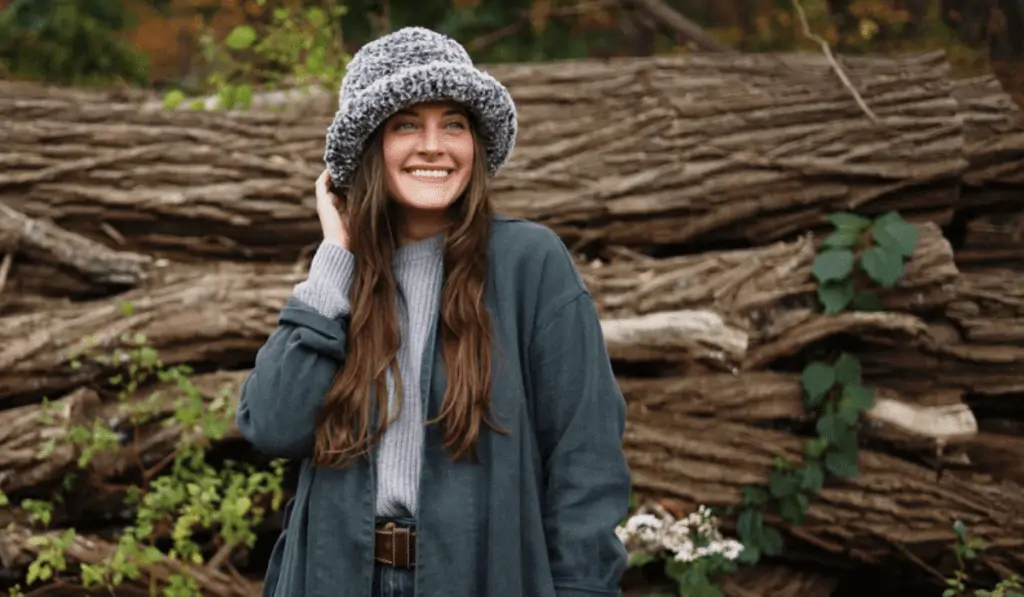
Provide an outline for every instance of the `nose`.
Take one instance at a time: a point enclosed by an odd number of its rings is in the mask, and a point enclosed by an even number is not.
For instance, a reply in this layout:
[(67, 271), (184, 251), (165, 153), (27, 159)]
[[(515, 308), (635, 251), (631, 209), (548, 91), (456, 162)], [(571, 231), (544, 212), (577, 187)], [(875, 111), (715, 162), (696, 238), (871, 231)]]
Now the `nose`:
[(440, 132), (438, 123), (429, 122), (422, 129), (422, 133), (420, 136), (420, 152), (429, 155), (435, 155), (441, 152)]

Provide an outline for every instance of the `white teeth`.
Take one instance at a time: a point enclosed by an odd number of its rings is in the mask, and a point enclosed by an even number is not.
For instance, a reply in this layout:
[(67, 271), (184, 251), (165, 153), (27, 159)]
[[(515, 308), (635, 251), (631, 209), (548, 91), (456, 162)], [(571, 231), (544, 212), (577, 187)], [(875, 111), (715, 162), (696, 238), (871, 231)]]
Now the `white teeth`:
[(427, 177), (442, 178), (446, 177), (448, 175), (448, 171), (444, 170), (421, 170), (412, 170), (411, 174), (415, 176)]

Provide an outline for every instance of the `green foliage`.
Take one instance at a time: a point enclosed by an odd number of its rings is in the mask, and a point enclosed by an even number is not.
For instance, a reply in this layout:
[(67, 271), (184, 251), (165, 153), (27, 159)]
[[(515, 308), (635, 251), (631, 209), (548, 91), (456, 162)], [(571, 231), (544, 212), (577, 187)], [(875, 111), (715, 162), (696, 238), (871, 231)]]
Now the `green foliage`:
[[(350, 57), (343, 46), (340, 23), (348, 9), (337, 0), (325, 0), (314, 7), (299, 6), (277, 7), (270, 11), (269, 22), (257, 24), (239, 23), (219, 42), (209, 31), (200, 38), (201, 52), (209, 72), (201, 92), (213, 92), (216, 96), (215, 108), (226, 110), (248, 110), (251, 106), (256, 88), (300, 87), (318, 83), (336, 87), (343, 76)], [(185, 93), (176, 89), (166, 93), (163, 102), (168, 109), (178, 108), (185, 100)], [(188, 105), (192, 109), (205, 109), (205, 103), (198, 101)], [(260, 7), (266, 0), (259, 0)]]
[(719, 575), (735, 572), (737, 568), (735, 563), (720, 555), (706, 558), (701, 558), (693, 562), (682, 562), (678, 560), (672, 559), (666, 561), (665, 569), (666, 575), (677, 583), (679, 597), (724, 597), (723, 591), (714, 581)]
[[(825, 238), (812, 264), (812, 274), (818, 285), (818, 299), (825, 313), (835, 314), (850, 308), (866, 311), (880, 309), (881, 305), (876, 293), (864, 289), (865, 284), (872, 283), (885, 289), (892, 288), (904, 274), (906, 260), (913, 254), (919, 235), (917, 228), (906, 222), (895, 212), (889, 212), (872, 221), (852, 213), (841, 212), (829, 216), (835, 230)], [(855, 267), (858, 263), (863, 277), (856, 276)]]
[[(795, 463), (775, 458), (767, 487), (747, 486), (742, 489), (742, 501), (737, 520), (737, 531), (745, 546), (740, 558), (747, 563), (756, 563), (763, 556), (779, 555), (784, 545), (779, 530), (765, 524), (765, 513), (774, 512), (785, 522), (796, 525), (803, 524), (812, 499), (830, 479), (847, 479), (858, 475), (859, 454), (857, 430), (862, 413), (874, 407), (874, 392), (862, 383), (862, 366), (853, 354), (841, 351), (832, 361), (816, 360), (806, 364), (801, 373), (802, 396), (806, 412), (814, 421), (814, 436), (804, 439), (803, 462)], [(811, 274), (818, 285), (818, 298), (825, 314), (837, 314), (849, 308), (880, 308), (878, 296), (866, 287), (872, 283), (883, 288), (892, 288), (903, 274), (905, 261), (913, 254), (918, 240), (918, 230), (893, 211), (873, 220), (852, 213), (840, 212), (829, 216), (834, 229), (824, 240), (812, 263)], [(856, 277), (858, 263), (865, 279)]]
[[(942, 592), (942, 597), (961, 597), (968, 594), (966, 584), (969, 578), (966, 570), (968, 562), (977, 559), (980, 553), (987, 548), (987, 544), (984, 540), (968, 535), (964, 522), (957, 520), (953, 526), (956, 542), (953, 549), (956, 556), (958, 567), (954, 572), (954, 576), (946, 579), (947, 588)], [(1008, 578), (1001, 580), (991, 590), (981, 589), (974, 590), (971, 594), (975, 597), (1024, 597), (1024, 586), (1019, 575), (1013, 574)]]
[[(122, 33), (133, 26), (133, 17), (123, 0), (13, 0), (0, 14), (0, 70), (14, 76), (78, 85), (97, 84), (120, 80), (141, 84), (146, 81), (147, 57), (122, 38)], [(167, 5), (166, 0), (149, 0), (149, 4), (161, 8)]]
[[(232, 387), (227, 387), (211, 400), (206, 400), (190, 379), (192, 371), (186, 366), (166, 366), (142, 334), (124, 334), (110, 354), (99, 353), (96, 339), (85, 339), (83, 352), (69, 361), (72, 368), (94, 367), (98, 370), (113, 371), (102, 388), (105, 393), (113, 392), (120, 405), (122, 423), (135, 427), (127, 434), (100, 419), (71, 428), (61, 440), (77, 447), (79, 468), (88, 468), (96, 454), (122, 449), (122, 435), (137, 437), (146, 425), (176, 426), (181, 429), (181, 440), (174, 452), (162, 462), (141, 472), (142, 482), (129, 488), (125, 502), (136, 513), (133, 521), (121, 533), (111, 556), (99, 564), (70, 567), (64, 558), (64, 551), (75, 536), (74, 529), (45, 532), (30, 539), (38, 554), (28, 569), (28, 585), (55, 580), (80, 584), (83, 588), (112, 593), (121, 583), (142, 578), (149, 567), (168, 558), (182, 563), (182, 572), (161, 580), (161, 575), (149, 575), (150, 588), (168, 597), (200, 597), (200, 585), (189, 575), (190, 565), (203, 565), (212, 550), (255, 545), (255, 530), (269, 511), (281, 508), (284, 461), (273, 461), (269, 471), (229, 461), (216, 467), (206, 459), (208, 442), (223, 437), (233, 422)], [(26, 499), (19, 504), (33, 522), (47, 529), (53, 522), (54, 504), (46, 501)], [(139, 391), (152, 381), (174, 389), (165, 395), (157, 389), (140, 398)], [(41, 409), (41, 422), (53, 421), (49, 406)], [(121, 313), (131, 316), (131, 304), (124, 304)]]
[(723, 597), (723, 592), (715, 581), (722, 575), (737, 571), (736, 560), (742, 547), (734, 540), (725, 538), (718, 528), (718, 519), (708, 507), (700, 506), (696, 512), (677, 520), (667, 513), (654, 509), (642, 508), (635, 511), (617, 530), (625, 544), (629, 555), (628, 567), (641, 567), (654, 562), (661, 562), (668, 577), (676, 582), (678, 593), (681, 597)]

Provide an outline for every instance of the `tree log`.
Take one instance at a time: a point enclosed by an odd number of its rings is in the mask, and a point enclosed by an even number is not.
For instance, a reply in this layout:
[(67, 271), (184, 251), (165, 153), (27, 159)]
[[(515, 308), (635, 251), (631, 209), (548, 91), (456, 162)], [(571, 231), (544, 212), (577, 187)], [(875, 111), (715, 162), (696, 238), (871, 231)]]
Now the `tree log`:
[[(96, 418), (106, 423), (125, 440), (120, 448), (95, 454), (83, 472), (99, 487), (112, 478), (143, 474), (169, 458), (186, 435), (196, 433), (166, 419), (172, 414), (174, 402), (180, 395), (172, 382), (143, 388), (126, 401), (104, 400), (93, 389), (79, 388), (46, 407), (36, 404), (0, 411), (0, 491), (11, 493), (58, 482), (64, 473), (78, 471), (76, 462), (82, 448), (62, 440), (75, 425), (91, 426)], [(618, 378), (631, 412), (651, 411), (713, 418), (756, 426), (775, 425), (786, 420), (796, 427), (805, 423), (799, 375), (765, 372), (748, 372), (741, 374), (712, 374), (651, 378)], [(869, 436), (903, 451), (919, 453), (924, 459), (934, 452), (936, 440), (952, 446), (965, 444), (978, 434), (973, 415), (955, 392), (940, 393), (909, 399), (883, 387), (877, 390), (876, 406), (866, 414), (871, 422)], [(195, 375), (191, 381), (210, 404), (221, 401), (220, 408), (234, 409), (242, 382), (249, 371), (225, 371)], [(148, 420), (137, 425), (132, 418), (139, 404), (147, 404)], [(223, 440), (240, 439), (237, 429), (232, 428)]]
[(726, 597), (829, 597), (839, 584), (837, 578), (819, 572), (782, 565), (759, 565), (754, 567), (742, 568), (735, 574), (728, 575), (721, 580), (721, 587)]
[[(951, 525), (957, 518), (990, 544), (985, 563), (1000, 572), (1024, 567), (1024, 524), (1017, 515), (1024, 506), (1024, 492), (1014, 484), (949, 471), (938, 480), (934, 471), (887, 454), (861, 449), (859, 476), (842, 483), (828, 485), (812, 503), (803, 526), (792, 526), (773, 519), (789, 534), (822, 550), (867, 563), (907, 559), (907, 554), (928, 566), (949, 572), (952, 563), (945, 555), (955, 539)], [(766, 485), (774, 457), (800, 461), (803, 441), (786, 433), (720, 420), (652, 411), (631, 413), (624, 443), (632, 470), (634, 486), (640, 491), (671, 496), (690, 504), (727, 505), (741, 503), (741, 487), (746, 484)]]
[(23, 262), (16, 262), (5, 287), (8, 291), (67, 297), (78, 295), (111, 293), (138, 285), (145, 280), (146, 270), (154, 264), (154, 259), (146, 255), (113, 250), (103, 244), (63, 229), (48, 221), (30, 218), (0, 202), (0, 253), (13, 253), (25, 258)]
[[(183, 396), (173, 381), (141, 389), (124, 401), (101, 398), (97, 391), (82, 386), (48, 405), (33, 404), (0, 411), (0, 491), (10, 493), (55, 483), (67, 472), (84, 472), (97, 481), (92, 486), (101, 485), (112, 478), (128, 474), (145, 475), (165, 461), (187, 437), (199, 440), (198, 431), (184, 428), (178, 423), (168, 424), (177, 400)], [(219, 407), (233, 411), (246, 370), (194, 375), (191, 381), (212, 408)], [(65, 440), (70, 430), (79, 424), (91, 428), (96, 419), (105, 423), (124, 440), (119, 449), (95, 453), (83, 471), (79, 470), (77, 460), (83, 448)], [(138, 421), (136, 413), (145, 404), (147, 416), (146, 421)], [(241, 438), (233, 425), (224, 440)]]
[(965, 187), (958, 205), (959, 210), (997, 209), (1008, 206), (1023, 207), (1021, 188), (1024, 184), (1024, 114), (1005, 91), (996, 76), (986, 76), (954, 80), (952, 93), (960, 105), (964, 120), (967, 154), (969, 165), (961, 177)]
[[(941, 54), (886, 59), (849, 59), (843, 65), (882, 123), (870, 123), (819, 55), (694, 56), (490, 67), (508, 85), (520, 108), (521, 132), (512, 161), (492, 185), (497, 210), (550, 224), (566, 239), (638, 246), (713, 243), (729, 238), (758, 243), (780, 239), (823, 224), (828, 213), (845, 208), (872, 215), (897, 208), (910, 218), (949, 221), (959, 173), (965, 168), (963, 130)], [(23, 87), (0, 82), (0, 132), (8, 142), (0, 153), (0, 201), (34, 218), (49, 218), (66, 229), (106, 243), (111, 230), (126, 241), (120, 248), (176, 258), (264, 258), (290, 261), (319, 238), (312, 187), (321, 165), (327, 117), (141, 109), (133, 104), (81, 102), (80, 93), (23, 98), (14, 93)]]
[(946, 316), (956, 324), (965, 341), (978, 344), (1005, 344), (1024, 346), (1024, 283), (1021, 272), (1009, 270), (982, 270), (962, 273), (957, 280), (957, 298), (946, 307)]
[[(263, 271), (258, 267), (240, 265), (233, 267), (175, 269), (166, 272), (155, 286), (141, 288), (110, 299), (62, 305), (48, 311), (0, 317), (0, 333), (4, 348), (0, 349), (0, 369), (6, 372), (0, 380), (0, 403), (7, 407), (31, 401), (41, 396), (67, 392), (113, 370), (109, 366), (88, 357), (89, 351), (108, 356), (117, 348), (127, 348), (123, 338), (143, 333), (148, 344), (158, 350), (166, 365), (187, 364), (197, 367), (214, 365), (223, 368), (248, 364), (275, 326), (281, 306), (304, 275), (280, 266)], [(72, 366), (78, 360), (81, 367)]]
[[(860, 357), (865, 375), (881, 384), (911, 395), (929, 392), (939, 389), (957, 389), (981, 396), (1009, 398), (1024, 393), (1024, 346), (1004, 344), (976, 344), (964, 341), (960, 333), (953, 325), (939, 322), (926, 323), (921, 322), (912, 330), (904, 329), (902, 335), (888, 337), (870, 334), (850, 342), (850, 349)], [(1024, 411), (1017, 407), (1016, 411), (1024, 415)]]
[[(208, 566), (188, 565), (176, 560), (166, 558), (157, 562), (146, 562), (139, 565), (141, 577), (134, 581), (125, 580), (126, 586), (115, 593), (121, 595), (122, 591), (145, 594), (151, 581), (165, 583), (172, 575), (183, 574), (195, 580), (202, 594), (214, 597), (249, 597), (259, 593), (261, 584), (244, 578), (232, 570), (224, 571)], [(23, 526), (9, 525), (0, 539), (0, 563), (4, 568), (13, 569), (26, 567), (40, 551), (40, 547), (32, 543), (31, 538), (35, 536), (59, 537), (60, 531), (36, 532)], [(116, 551), (116, 545), (98, 536), (76, 535), (63, 554), (70, 564), (83, 564), (100, 565)]]
[[(886, 313), (849, 313), (838, 317), (819, 315), (810, 308), (814, 290), (808, 270), (815, 251), (810, 239), (762, 248), (661, 261), (643, 260), (625, 265), (595, 265), (581, 268), (586, 282), (603, 306), (603, 319), (610, 353), (615, 360), (699, 363), (720, 369), (759, 368), (823, 338), (860, 329), (913, 330), (917, 318)], [(225, 368), (247, 365), (274, 328), (280, 307), (304, 274), (286, 267), (242, 264), (166, 269), (141, 288), (110, 299), (63, 305), (44, 311), (0, 317), (0, 368), (9, 373), (0, 380), (0, 404), (12, 405), (71, 390), (110, 370), (88, 359), (76, 370), (71, 366), (76, 354), (87, 348), (90, 337), (98, 350), (113, 351), (124, 334), (144, 334), (166, 363)], [(926, 309), (946, 303), (945, 288), (955, 273), (948, 245), (934, 226), (924, 226), (904, 280), (889, 299), (891, 305)]]
[[(1020, 205), (1018, 211), (990, 213), (983, 214), (969, 220), (963, 245), (956, 253), (957, 264), (966, 269), (1009, 268), (1019, 271), (1024, 270), (1024, 205)], [(1024, 192), (1017, 190), (1017, 198), (1024, 196)]]

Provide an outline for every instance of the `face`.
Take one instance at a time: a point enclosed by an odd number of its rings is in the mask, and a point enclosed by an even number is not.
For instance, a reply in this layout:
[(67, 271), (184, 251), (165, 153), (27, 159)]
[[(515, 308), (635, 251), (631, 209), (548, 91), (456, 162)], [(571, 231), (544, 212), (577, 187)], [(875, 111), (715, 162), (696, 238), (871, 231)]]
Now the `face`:
[(444, 210), (457, 200), (465, 190), (471, 177), (474, 159), (474, 144), (467, 112), (455, 102), (430, 102), (416, 105), (395, 114), (386, 121), (384, 126), (383, 147), (388, 192), (395, 201), (404, 207), (417, 211), (435, 211)]

